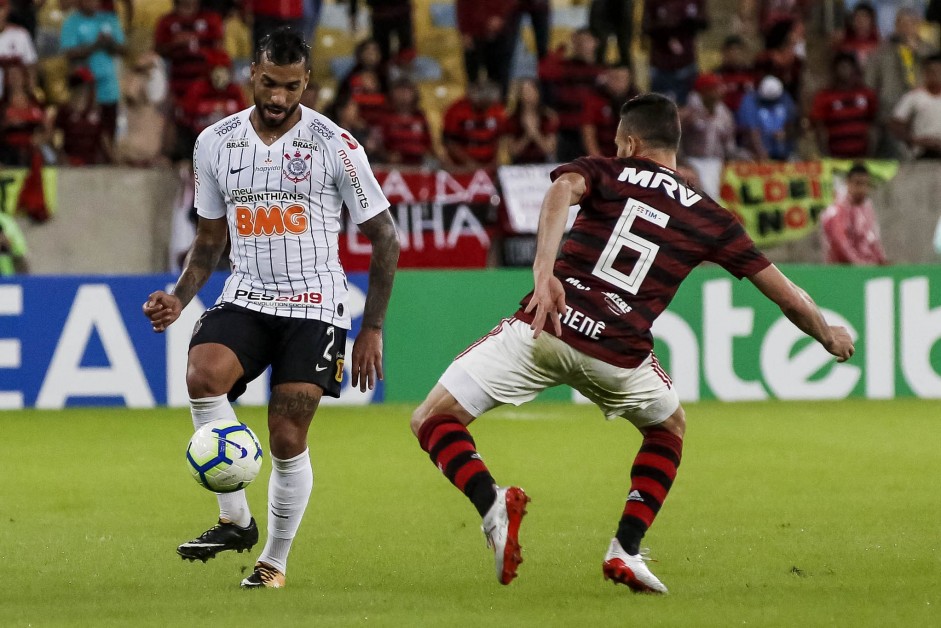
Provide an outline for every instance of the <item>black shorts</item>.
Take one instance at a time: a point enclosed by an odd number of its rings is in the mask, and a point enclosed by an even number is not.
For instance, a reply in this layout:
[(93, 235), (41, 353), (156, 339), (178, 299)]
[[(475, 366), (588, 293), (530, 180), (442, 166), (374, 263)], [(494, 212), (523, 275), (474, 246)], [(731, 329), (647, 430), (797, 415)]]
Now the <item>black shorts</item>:
[(304, 382), (319, 385), (327, 396), (339, 398), (342, 379), (347, 330), (316, 320), (283, 317), (258, 312), (229, 303), (223, 303), (206, 310), (195, 325), (189, 347), (206, 343), (223, 344), (234, 352), (244, 370), (244, 375), (233, 386), (227, 396), (232, 402), (245, 392), (247, 384), (263, 373), (268, 366), (272, 367), (270, 386), (291, 382)]

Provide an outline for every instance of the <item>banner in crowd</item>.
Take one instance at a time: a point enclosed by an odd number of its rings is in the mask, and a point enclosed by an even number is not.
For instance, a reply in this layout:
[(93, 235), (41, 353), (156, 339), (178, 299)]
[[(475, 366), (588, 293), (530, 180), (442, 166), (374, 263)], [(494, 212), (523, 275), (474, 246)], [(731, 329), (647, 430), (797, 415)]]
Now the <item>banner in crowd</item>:
[[(886, 399), (900, 397), (941, 398), (941, 275), (935, 266), (861, 267), (783, 266), (784, 272), (813, 296), (831, 324), (845, 325), (856, 340), (856, 353), (850, 361), (840, 364), (815, 342), (803, 334), (747, 280), (738, 281), (717, 267), (699, 268), (688, 277), (670, 306), (654, 325), (655, 350), (683, 400), (841, 399), (851, 397)], [(532, 289), (532, 272), (528, 270), (404, 273), (397, 277), (393, 304), (386, 322), (386, 400), (415, 403), (422, 400), (456, 355), (516, 310), (519, 300)], [(562, 387), (545, 392), (542, 399), (572, 399), (572, 392)]]
[[(204, 309), (215, 301), (225, 280), (225, 273), (215, 275), (167, 332), (155, 334), (140, 308), (151, 292), (174, 285), (177, 276), (168, 274), (118, 277), (97, 276), (51, 277), (36, 276), (0, 280), (0, 410), (30, 407), (54, 409), (73, 406), (116, 405), (132, 407), (187, 406), (185, 375), (188, 346), (194, 325)], [(361, 324), (367, 284), (366, 273), (348, 274), (350, 296), (347, 302), (353, 321), (345, 350), (348, 357)], [(346, 359), (341, 400), (324, 398), (323, 403), (363, 404), (383, 400), (383, 382), (372, 391), (361, 392), (350, 386), (351, 359)], [(249, 386), (239, 403), (258, 405), (267, 403), (269, 379), (265, 373)]]
[[(16, 213), (23, 203), (32, 204), (32, 200), (28, 201), (22, 197), (24, 185), (31, 171), (25, 168), (0, 168), (0, 210), (10, 214)], [(42, 192), (40, 196), (38, 190), (34, 190), (31, 199), (39, 196), (44, 198), (45, 206), (49, 213), (54, 214), (57, 208), (57, 198), (58, 176), (57, 169), (53, 167), (44, 167), (36, 171), (41, 172)]]
[[(399, 268), (482, 268), (487, 267), (493, 229), (495, 225), (500, 197), (493, 178), (483, 169), (459, 174), (442, 171), (410, 171), (376, 168), (374, 172), (392, 206), (390, 211), (398, 226), (401, 248)], [(340, 238), (341, 260), (348, 271), (368, 270), (371, 248), (368, 241), (347, 216)]]
[(749, 234), (759, 247), (768, 247), (800, 239), (813, 232), (817, 227), (820, 215), (832, 201), (832, 169), (829, 161), (805, 162), (730, 162), (724, 167), (721, 188), (721, 203), (736, 214)]
[[(534, 164), (526, 165), (500, 166), (498, 175), (510, 229), (514, 234), (533, 234), (537, 233), (539, 216), (542, 202), (551, 182), (550, 173), (560, 164)], [(572, 225), (579, 209), (577, 205), (571, 207), (566, 229)]]

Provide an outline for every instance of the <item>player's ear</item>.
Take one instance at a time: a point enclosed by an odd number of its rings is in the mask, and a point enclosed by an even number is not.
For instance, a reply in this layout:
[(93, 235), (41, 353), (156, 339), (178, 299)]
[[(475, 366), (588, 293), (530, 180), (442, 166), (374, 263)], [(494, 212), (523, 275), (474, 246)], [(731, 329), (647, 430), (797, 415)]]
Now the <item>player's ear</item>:
[(254, 81), (255, 76), (256, 72), (256, 63), (253, 61), (250, 66), (250, 80)]

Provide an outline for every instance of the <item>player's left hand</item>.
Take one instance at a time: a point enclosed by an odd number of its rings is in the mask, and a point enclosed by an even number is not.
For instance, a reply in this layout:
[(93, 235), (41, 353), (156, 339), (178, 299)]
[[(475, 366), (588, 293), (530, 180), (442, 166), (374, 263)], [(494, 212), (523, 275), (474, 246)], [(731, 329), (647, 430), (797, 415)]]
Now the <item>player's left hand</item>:
[(382, 330), (377, 328), (365, 327), (360, 330), (354, 343), (352, 351), (351, 384), (354, 388), (358, 386), (362, 392), (374, 389), (377, 382), (384, 379), (382, 368)]

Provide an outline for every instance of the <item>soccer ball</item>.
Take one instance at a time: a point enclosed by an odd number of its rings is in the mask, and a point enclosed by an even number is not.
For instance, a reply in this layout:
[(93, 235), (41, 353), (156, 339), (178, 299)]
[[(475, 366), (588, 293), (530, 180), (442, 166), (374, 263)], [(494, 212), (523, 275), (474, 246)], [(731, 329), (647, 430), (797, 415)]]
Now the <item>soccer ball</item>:
[(190, 440), (186, 453), (187, 466), (194, 479), (204, 488), (217, 493), (225, 493), (237, 491), (245, 487), (255, 479), (260, 470), (263, 454), (262, 449), (255, 435), (248, 426), (235, 419), (219, 419), (204, 425), (197, 430)]

